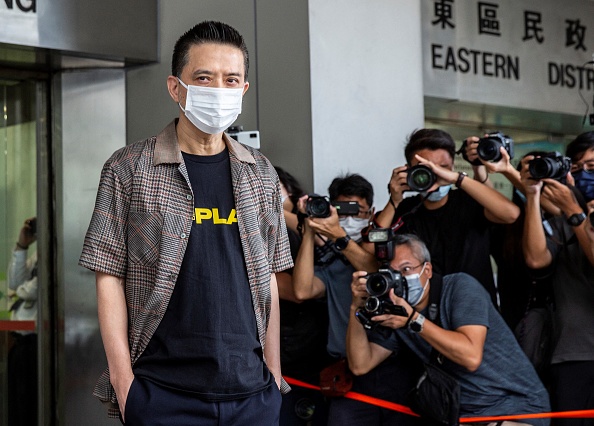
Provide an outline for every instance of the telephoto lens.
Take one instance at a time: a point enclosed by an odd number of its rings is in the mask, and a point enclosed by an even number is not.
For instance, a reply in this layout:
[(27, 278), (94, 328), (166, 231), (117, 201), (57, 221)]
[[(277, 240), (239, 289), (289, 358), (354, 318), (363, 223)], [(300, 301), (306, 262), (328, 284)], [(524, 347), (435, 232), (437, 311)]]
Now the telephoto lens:
[(407, 176), (407, 184), (411, 190), (421, 192), (426, 191), (433, 186), (436, 181), (436, 177), (432, 170), (427, 166), (419, 164), (408, 169)]

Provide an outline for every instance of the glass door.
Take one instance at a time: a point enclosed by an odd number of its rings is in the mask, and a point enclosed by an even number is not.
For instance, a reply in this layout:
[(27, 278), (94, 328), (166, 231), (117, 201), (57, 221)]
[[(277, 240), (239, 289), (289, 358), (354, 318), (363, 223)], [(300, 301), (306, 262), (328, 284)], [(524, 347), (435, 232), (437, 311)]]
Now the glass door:
[(38, 278), (38, 237), (43, 233), (42, 226), (47, 220), (38, 220), (38, 138), (40, 134), (40, 115), (45, 111), (40, 111), (39, 92), (40, 84), (32, 80), (13, 80), (0, 77), (0, 425), (33, 425), (38, 423), (39, 379), (39, 358), (40, 305), (43, 298), (40, 289), (45, 281)]

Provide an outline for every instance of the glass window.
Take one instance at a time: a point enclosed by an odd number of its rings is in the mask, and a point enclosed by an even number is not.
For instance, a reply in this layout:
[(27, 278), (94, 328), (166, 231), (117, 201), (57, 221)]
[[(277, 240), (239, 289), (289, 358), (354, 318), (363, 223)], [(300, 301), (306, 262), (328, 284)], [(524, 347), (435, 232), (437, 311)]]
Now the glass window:
[[(19, 424), (37, 424), (37, 325), (38, 307), (36, 222), (37, 208), (37, 141), (36, 82), (0, 80), (0, 425)], [(26, 416), (17, 421), (15, 416)]]

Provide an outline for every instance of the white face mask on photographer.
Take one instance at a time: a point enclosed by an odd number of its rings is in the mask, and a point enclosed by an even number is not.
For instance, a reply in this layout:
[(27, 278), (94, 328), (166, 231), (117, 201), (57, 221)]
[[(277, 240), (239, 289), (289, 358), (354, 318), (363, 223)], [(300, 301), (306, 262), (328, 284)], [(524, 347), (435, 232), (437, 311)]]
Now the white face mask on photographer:
[(205, 87), (193, 85), (186, 85), (178, 78), (181, 85), (187, 89), (185, 108), (179, 102), (178, 104), (190, 122), (200, 130), (208, 134), (217, 134), (223, 132), (235, 121), (242, 110), (242, 106), (243, 88), (236, 89), (224, 88)]
[(417, 274), (413, 274), (405, 276), (406, 281), (408, 288), (407, 302), (413, 307), (414, 307), (420, 302), (424, 295), (429, 282), (429, 280), (426, 281), (425, 285), (422, 285), (420, 278), (423, 273), (427, 263), (425, 262), (421, 271)]
[(339, 223), (340, 225), (351, 239), (358, 241), (362, 238), (361, 236), (361, 232), (369, 223), (369, 219), (362, 218), (358, 218), (353, 216), (348, 216), (339, 218)]

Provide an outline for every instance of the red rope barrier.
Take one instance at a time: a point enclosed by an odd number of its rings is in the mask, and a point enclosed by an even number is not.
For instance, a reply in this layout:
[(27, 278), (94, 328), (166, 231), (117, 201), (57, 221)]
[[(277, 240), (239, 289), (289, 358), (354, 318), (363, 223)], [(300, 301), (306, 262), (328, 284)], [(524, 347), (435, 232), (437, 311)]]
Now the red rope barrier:
[[(468, 417), (460, 418), (460, 423), (490, 422), (539, 418), (594, 418), (594, 409), (582, 410), (556, 412), (509, 415), (502, 416), (482, 417)], [(410, 415), (417, 416), (410, 408), (399, 404), (354, 392), (347, 392), (344, 397), (399, 412)], [(288, 384), (315, 390), (320, 390), (320, 386), (316, 386), (288, 377), (284, 377)]]

